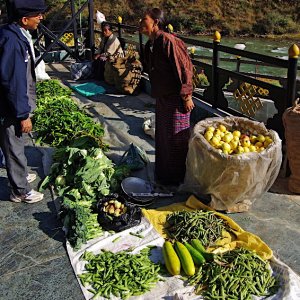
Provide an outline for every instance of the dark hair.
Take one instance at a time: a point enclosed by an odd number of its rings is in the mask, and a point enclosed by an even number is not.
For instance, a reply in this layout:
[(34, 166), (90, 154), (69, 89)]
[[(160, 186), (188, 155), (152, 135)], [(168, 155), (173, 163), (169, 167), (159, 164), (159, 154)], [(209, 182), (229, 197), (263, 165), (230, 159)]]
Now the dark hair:
[(101, 27), (102, 31), (105, 27), (107, 28), (111, 31), (112, 31), (112, 27), (109, 23), (104, 21), (104, 22), (101, 23)]
[(154, 20), (158, 20), (158, 25), (159, 29), (164, 30), (165, 30), (165, 20), (164, 13), (161, 9), (157, 8), (153, 8), (151, 9), (147, 9), (144, 14), (144, 15), (148, 15)]

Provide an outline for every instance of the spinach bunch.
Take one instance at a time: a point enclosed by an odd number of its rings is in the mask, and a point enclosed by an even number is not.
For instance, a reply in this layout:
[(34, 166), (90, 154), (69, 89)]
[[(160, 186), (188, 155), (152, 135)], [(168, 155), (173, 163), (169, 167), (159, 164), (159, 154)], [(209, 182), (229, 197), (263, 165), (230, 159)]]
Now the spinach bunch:
[(83, 109), (79, 108), (71, 98), (67, 96), (57, 96), (51, 97), (47, 96), (38, 101), (38, 106), (34, 113), (33, 120), (34, 130), (38, 137), (36, 142), (40, 144), (47, 144), (56, 147), (65, 146), (69, 145), (74, 138), (81, 136), (87, 135), (94, 138), (100, 148), (107, 149), (108, 147), (102, 140), (104, 133), (104, 128), (100, 123), (96, 123)]
[(43, 98), (47, 97), (60, 96), (70, 96), (72, 92), (70, 88), (62, 86), (59, 80), (55, 79), (49, 79), (51, 80), (46, 80), (37, 82), (36, 86), (37, 94), (37, 101), (38, 101)]

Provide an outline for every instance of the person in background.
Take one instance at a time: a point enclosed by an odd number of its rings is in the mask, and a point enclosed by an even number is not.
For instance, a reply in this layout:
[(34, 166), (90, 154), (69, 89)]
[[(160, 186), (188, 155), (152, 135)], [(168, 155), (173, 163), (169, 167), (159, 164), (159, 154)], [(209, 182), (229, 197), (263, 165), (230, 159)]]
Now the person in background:
[(193, 70), (193, 66), (184, 43), (172, 34), (164, 32), (165, 26), (163, 11), (158, 8), (153, 8), (145, 12), (143, 17), (140, 22), (140, 32), (148, 36), (149, 39), (145, 46), (145, 63), (150, 79), (152, 96), (156, 98), (155, 143), (155, 177), (157, 182), (166, 185), (178, 185), (183, 181), (185, 174), (185, 164), (190, 134), (190, 113), (194, 107), (192, 96), (193, 86), (192, 82)]
[(116, 57), (124, 57), (124, 53), (120, 42), (118, 38), (113, 34), (112, 29), (110, 24), (106, 22), (102, 22), (101, 24), (102, 36), (101, 42), (98, 50), (94, 57), (94, 74), (96, 79), (103, 80), (104, 78), (104, 69), (105, 63), (109, 58)]
[(31, 46), (31, 36), (28, 30), (36, 30), (40, 22), (43, 18), (43, 14), (47, 8), (43, 0), (15, 0), (12, 4), (11, 10), (10, 23), (0, 28), (0, 95), (1, 93), (0, 104), (1, 108), (0, 115), (0, 146), (3, 152), (5, 159), (7, 173), (11, 191), (10, 200), (14, 202), (34, 203), (43, 200), (43, 194), (36, 191), (31, 188), (29, 182), (35, 180), (36, 174), (28, 174), (27, 161), (25, 154), (25, 150), (24, 133), (30, 133), (32, 129), (32, 125), (30, 115), (35, 107), (36, 91), (35, 93), (36, 84), (34, 58), (33, 50)]

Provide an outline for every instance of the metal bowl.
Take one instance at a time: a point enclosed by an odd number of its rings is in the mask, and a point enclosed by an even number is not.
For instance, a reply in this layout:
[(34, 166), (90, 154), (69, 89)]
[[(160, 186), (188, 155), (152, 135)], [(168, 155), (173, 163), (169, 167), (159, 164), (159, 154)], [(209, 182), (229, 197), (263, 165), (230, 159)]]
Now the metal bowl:
[(152, 194), (153, 192), (153, 186), (151, 182), (143, 180), (143, 179), (136, 177), (126, 177), (121, 183), (121, 187), (123, 191), (128, 197), (130, 202), (131, 202), (140, 206), (146, 206), (152, 204), (153, 200), (154, 200), (155, 196), (133, 196), (133, 194)]

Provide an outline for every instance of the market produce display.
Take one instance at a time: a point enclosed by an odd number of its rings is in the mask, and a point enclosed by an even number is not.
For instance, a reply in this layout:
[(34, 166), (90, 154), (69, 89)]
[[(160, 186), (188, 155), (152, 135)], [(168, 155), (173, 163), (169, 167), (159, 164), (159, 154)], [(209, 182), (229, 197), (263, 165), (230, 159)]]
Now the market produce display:
[(268, 135), (259, 134), (257, 131), (243, 130), (242, 132), (239, 128), (231, 130), (224, 125), (220, 124), (217, 126), (208, 126), (205, 131), (204, 134), (205, 139), (215, 148), (221, 153), (228, 154), (239, 154), (253, 152), (260, 152), (264, 151), (267, 147), (273, 143), (272, 138)]
[(195, 211), (185, 211), (175, 212), (169, 215), (166, 220), (169, 226), (167, 228), (168, 235), (173, 239), (182, 242), (186, 241), (190, 243), (192, 239), (200, 239), (203, 245), (206, 247), (213, 245), (217, 239), (221, 238), (223, 231), (231, 231), (230, 227), (227, 225), (225, 220), (215, 215), (212, 211), (197, 210)]
[[(97, 203), (104, 195), (108, 195), (112, 189), (111, 184), (113, 180), (115, 186), (126, 176), (128, 170), (123, 167), (119, 170), (105, 154), (100, 148), (88, 148), (91, 143), (90, 139), (79, 138), (79, 142), (75, 140), (73, 144), (87, 148), (88, 150), (84, 149), (68, 147), (62, 148), (58, 148), (53, 155), (53, 164), (50, 170), (50, 174), (45, 178), (40, 187), (40, 191), (49, 186), (54, 186), (55, 191), (61, 198), (61, 206), (60, 215), (66, 229), (68, 240), (75, 249), (79, 249), (81, 245), (91, 239), (102, 235), (102, 230), (97, 220), (98, 215), (97, 208)], [(88, 145), (83, 144), (84, 140)]]
[(101, 296), (109, 299), (113, 295), (122, 299), (127, 299), (131, 296), (141, 295), (152, 289), (161, 278), (159, 274), (160, 270), (160, 265), (152, 262), (149, 258), (151, 247), (146, 247), (137, 254), (132, 254), (127, 251), (123, 251), (115, 253), (103, 250), (100, 254), (95, 255), (90, 252), (85, 252), (81, 259), (87, 261), (85, 268), (86, 272), (79, 275), (81, 282), (84, 286), (89, 287), (89, 291), (94, 294), (94, 299)]
[(223, 230), (230, 231), (229, 226), (225, 223), (221, 222), (222, 218), (217, 218), (213, 211), (208, 211), (199, 210), (195, 211), (179, 211), (169, 214), (165, 220), (169, 223), (168, 232), (174, 243), (174, 246), (170, 241), (166, 241), (163, 246), (163, 255), (166, 268), (171, 275), (184, 275), (183, 280), (187, 280), (188, 284), (195, 286), (195, 293), (204, 297), (204, 299), (232, 299), (241, 300), (246, 299), (251, 300), (253, 295), (258, 296), (269, 296), (275, 294), (279, 287), (279, 283), (278, 278), (274, 276), (268, 261), (263, 259), (258, 255), (252, 251), (242, 248), (238, 248), (219, 254), (209, 253), (206, 248), (212, 245), (216, 246), (216, 241), (222, 237)]
[(102, 140), (104, 133), (104, 129), (102, 125), (96, 122), (85, 112), (84, 108), (79, 107), (70, 96), (71, 90), (60, 85), (58, 81), (52, 80), (48, 80), (37, 84), (37, 108), (34, 113), (33, 120), (34, 131), (37, 135), (37, 143), (50, 145), (56, 147), (65, 146), (69, 145), (74, 138), (82, 136), (91, 136), (97, 143), (99, 148), (106, 150), (108, 147)]
[[(93, 253), (85, 251), (81, 257), (82, 270), (77, 275), (83, 287), (93, 294), (93, 300), (102, 297), (109, 299), (113, 296), (123, 299), (144, 294), (156, 286), (157, 282), (167, 280), (159, 262), (162, 258), (168, 274), (182, 278), (184, 286), (195, 286), (194, 292), (207, 299), (249, 299), (253, 296), (268, 296), (277, 292), (280, 282), (274, 275), (268, 261), (263, 259), (253, 252), (244, 248), (238, 248), (219, 254), (208, 252), (219, 247), (218, 242), (233, 231), (227, 222), (212, 211), (201, 210), (187, 211), (175, 211), (166, 217), (168, 240), (163, 240), (161, 251), (157, 250), (161, 258), (154, 263), (150, 258), (150, 252), (153, 246), (146, 247), (137, 254), (131, 253), (133, 247), (128, 246), (128, 237), (133, 235), (132, 244), (139, 240), (141, 248), (148, 244), (146, 232), (142, 229), (124, 233), (126, 229), (141, 224), (141, 209), (116, 193), (120, 187), (120, 182), (130, 175), (130, 169), (127, 165), (117, 166), (103, 152), (109, 148), (102, 141), (104, 130), (102, 125), (94, 122), (83, 109), (78, 107), (70, 97), (71, 91), (67, 88), (62, 87), (58, 81), (49, 80), (38, 84), (38, 108), (34, 117), (34, 126), (39, 142), (58, 147), (53, 156), (53, 164), (49, 173), (40, 186), (40, 190), (52, 186), (60, 199), (60, 214), (68, 240), (75, 254), (87, 241), (101, 236), (108, 230), (110, 239), (106, 246), (112, 251), (117, 244), (118, 252), (105, 250), (103, 246)], [(264, 152), (273, 142), (271, 136), (243, 128), (233, 127), (218, 124), (214, 126), (209, 126), (201, 134), (211, 146), (226, 155), (254, 152)], [(116, 237), (110, 236), (116, 232), (122, 232), (122, 240), (120, 235)], [(104, 240), (105, 236), (98, 240)], [(127, 240), (123, 238), (127, 235)]]
[(241, 300), (245, 299), (252, 300), (252, 295), (259, 296), (269, 296), (276, 293), (279, 287), (278, 279), (273, 275), (268, 261), (261, 259), (258, 255), (251, 251), (242, 248), (238, 248), (231, 251), (226, 252), (222, 255), (217, 255), (213, 262), (208, 262), (200, 266), (195, 275), (188, 278), (189, 284), (196, 286), (195, 292), (204, 296), (204, 299), (232, 299)]

